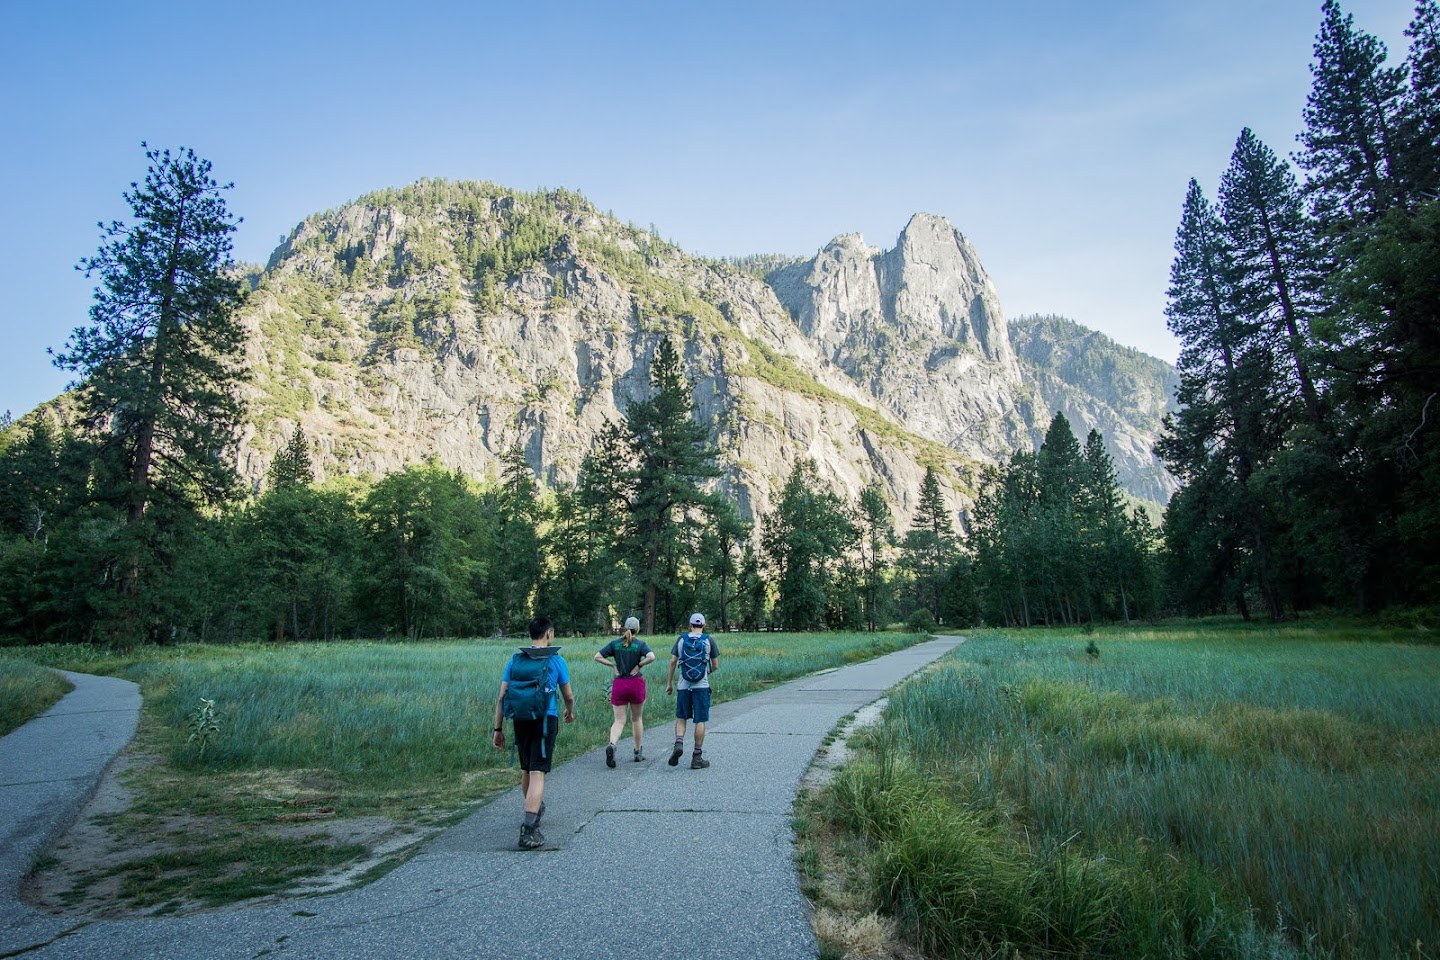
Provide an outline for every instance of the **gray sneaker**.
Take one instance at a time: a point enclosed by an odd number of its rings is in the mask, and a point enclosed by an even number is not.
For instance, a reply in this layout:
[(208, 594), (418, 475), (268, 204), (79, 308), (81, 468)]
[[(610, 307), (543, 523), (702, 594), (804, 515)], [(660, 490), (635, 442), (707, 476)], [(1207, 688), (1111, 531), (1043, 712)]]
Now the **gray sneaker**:
[(692, 755), (691, 769), (703, 769), (710, 767), (710, 762), (703, 758), (699, 752)]
[(633, 758), (634, 762), (642, 762), (645, 758), (641, 749), (635, 749), (634, 752), (634, 756)]
[(524, 849), (535, 849), (543, 846), (546, 840), (537, 827), (534, 827), (522, 825), (518, 843), (519, 848)]

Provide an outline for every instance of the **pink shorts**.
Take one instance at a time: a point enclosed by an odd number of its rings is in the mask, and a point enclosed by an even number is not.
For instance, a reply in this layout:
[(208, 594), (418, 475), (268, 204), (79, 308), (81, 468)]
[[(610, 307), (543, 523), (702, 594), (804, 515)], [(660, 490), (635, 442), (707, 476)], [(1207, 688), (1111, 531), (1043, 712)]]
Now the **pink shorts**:
[(630, 704), (642, 705), (646, 698), (646, 685), (643, 676), (614, 677), (612, 683), (610, 701), (615, 706)]

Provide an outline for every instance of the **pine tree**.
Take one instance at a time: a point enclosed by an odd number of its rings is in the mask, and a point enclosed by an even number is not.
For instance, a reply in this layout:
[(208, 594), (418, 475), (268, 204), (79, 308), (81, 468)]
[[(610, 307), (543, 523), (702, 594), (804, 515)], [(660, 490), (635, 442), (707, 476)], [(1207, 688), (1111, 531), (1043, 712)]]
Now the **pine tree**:
[(76, 329), (55, 364), (80, 374), (86, 422), (107, 431), (109, 445), (122, 449), (127, 472), (125, 489), (107, 492), (125, 503), (130, 523), (140, 523), (153, 498), (160, 495), (181, 502), (224, 499), (234, 488), (232, 456), (241, 407), (236, 395), (244, 335), (237, 316), (243, 288), (229, 272), (235, 219), (226, 209), (221, 186), (211, 175), (211, 165), (188, 149), (176, 153), (146, 149), (150, 165), (143, 185), (136, 184), (124, 195), (135, 220), (110, 224), (97, 254), (80, 263), (87, 275), (100, 275), (89, 326)]
[(541, 529), (547, 518), (538, 483), (521, 446), (517, 443), (507, 448), (501, 456), (502, 470), (499, 485), (481, 498), (483, 508), (496, 524), (491, 554), (493, 560), (486, 591), (498, 628), (508, 632), (531, 619), (534, 601), (545, 569), (544, 544)]
[(626, 428), (635, 458), (634, 466), (625, 471), (623, 482), (628, 493), (629, 519), (624, 545), (644, 592), (643, 632), (654, 633), (658, 596), (672, 587), (670, 550), (684, 538), (685, 528), (710, 501), (699, 484), (720, 474), (714, 463), (716, 452), (708, 439), (708, 429), (695, 419), (692, 393), (673, 343), (667, 338), (660, 339), (651, 367), (652, 397), (631, 405), (626, 414)]
[(1440, 199), (1440, 3), (1435, 0), (1421, 0), (1406, 33), (1412, 40), (1406, 63), (1410, 83), (1404, 102), (1400, 126), (1403, 160), (1403, 176), (1408, 190), (1418, 198), (1432, 201)]
[(743, 521), (733, 503), (727, 499), (716, 497), (709, 502), (708, 521), (701, 537), (695, 573), (715, 586), (718, 592), (715, 617), (722, 631), (730, 630), (729, 607), (733, 600), (741, 557), (736, 552), (743, 554), (743, 547), (750, 535), (750, 525)]
[(1137, 539), (1134, 520), (1126, 514), (1113, 462), (1098, 431), (1092, 429), (1087, 437), (1083, 455), (1085, 467), (1082, 483), (1082, 505), (1088, 555), (1085, 559), (1091, 595), (1104, 604), (1111, 590), (1119, 598), (1121, 618), (1130, 623), (1136, 589), (1147, 580), (1148, 557)]
[(272, 462), (267, 475), (271, 489), (292, 489), (308, 486), (314, 482), (314, 478), (309, 449), (309, 443), (301, 427), (297, 424), (285, 448), (278, 452)]
[(802, 630), (825, 625), (837, 591), (836, 582), (842, 559), (854, 544), (857, 532), (842, 501), (821, 482), (815, 461), (802, 459), (797, 461), (774, 509), (764, 523), (762, 542), (777, 583), (776, 619), (788, 627)]
[(1385, 67), (1386, 47), (1377, 38), (1355, 28), (1352, 15), (1343, 13), (1337, 0), (1324, 0), (1322, 25), (1314, 46), (1313, 83), (1304, 113), (1306, 129), (1300, 136), (1304, 149), (1296, 159), (1308, 176), (1305, 191), (1323, 231), (1331, 238), (1346, 235), (1355, 224), (1372, 224), (1405, 193), (1398, 177), (1396, 115), (1403, 88), (1403, 71)]
[(877, 630), (881, 624), (882, 595), (888, 563), (886, 557), (887, 551), (894, 546), (893, 516), (882, 486), (876, 481), (867, 485), (861, 492), (856, 511), (860, 534), (862, 571), (864, 598), (864, 620), (869, 630)]
[(1295, 374), (1295, 382), (1307, 418), (1319, 429), (1322, 424), (1320, 398), (1310, 366), (1309, 319), (1316, 309), (1320, 280), (1311, 234), (1296, 180), (1288, 167), (1246, 127), (1237, 140), (1229, 166), (1222, 178), (1219, 196), (1227, 245), (1235, 269), (1236, 310), (1256, 323), (1277, 353), (1287, 356)]
[(940, 485), (938, 474), (933, 466), (927, 466), (921, 484), (916, 510), (904, 542), (905, 559), (914, 579), (918, 605), (930, 610), (933, 616), (939, 618), (945, 581), (955, 550), (955, 536), (954, 525)]
[(1081, 614), (1080, 605), (1086, 594), (1082, 502), (1082, 486), (1085, 475), (1081, 447), (1063, 413), (1056, 411), (1037, 456), (1040, 501), (1038, 506), (1036, 532), (1044, 546), (1045, 560), (1039, 568), (1048, 609), (1066, 624), (1078, 622)]
[[(124, 597), (136, 598), (144, 568), (160, 560), (165, 547), (141, 529), (154, 502), (185, 511), (200, 502), (223, 502), (236, 487), (232, 460), (241, 408), (237, 390), (244, 334), (236, 313), (243, 296), (241, 284), (231, 273), (231, 238), (236, 222), (225, 206), (222, 186), (212, 177), (210, 164), (187, 149), (175, 153), (145, 149), (150, 166), (143, 184), (134, 184), (124, 195), (132, 210), (132, 223), (112, 222), (96, 255), (83, 260), (79, 267), (100, 280), (90, 312), (90, 325), (76, 329), (55, 364), (78, 374), (84, 421), (104, 440), (101, 456), (110, 465), (96, 471), (96, 497), (122, 508), (132, 533), (119, 577)], [(118, 613), (131, 625), (121, 632), (135, 639), (138, 610), (122, 603)]]
[(1169, 329), (1180, 339), (1178, 414), (1166, 417), (1164, 434), (1155, 448), (1172, 472), (1188, 484), (1220, 484), (1233, 488), (1226, 495), (1215, 492), (1204, 498), (1212, 502), (1239, 502), (1238, 513), (1253, 547), (1255, 576), (1269, 614), (1278, 619), (1283, 609), (1275, 579), (1272, 526), (1249, 489), (1250, 480), (1279, 445), (1277, 426), (1264, 415), (1275, 379), (1270, 352), (1258, 346), (1257, 325), (1237, 311), (1239, 271), (1220, 222), (1194, 179), (1189, 185), (1177, 237), (1166, 311)]

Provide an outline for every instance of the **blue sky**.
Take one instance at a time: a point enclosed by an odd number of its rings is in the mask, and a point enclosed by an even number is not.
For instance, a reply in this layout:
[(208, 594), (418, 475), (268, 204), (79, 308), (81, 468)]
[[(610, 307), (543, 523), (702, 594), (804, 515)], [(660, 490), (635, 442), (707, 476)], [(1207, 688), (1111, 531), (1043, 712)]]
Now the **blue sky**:
[[(85, 320), (92, 284), (72, 268), (98, 244), (97, 222), (127, 215), (120, 193), (145, 171), (140, 144), (193, 147), (235, 186), (228, 203), (244, 220), (236, 239), (237, 258), (263, 262), (280, 237), (305, 216), (369, 191), (430, 176), (579, 189), (599, 205), (702, 254), (812, 253), (837, 233), (857, 231), (886, 248), (916, 210), (945, 215), (976, 244), (1008, 314), (1061, 313), (1160, 357), (1175, 358), (1162, 313), (1173, 239), (1187, 180), (1195, 175), (1212, 193), (1242, 125), (1287, 154), (1300, 127), (1320, 0), (1214, 0), (1195, 2), (709, 3), (42, 3), (0, 0), (0, 176), (7, 187), (0, 202), (0, 329), (0, 409), (20, 413), (58, 393), (69, 378), (44, 353)], [(1344, 6), (1400, 60), (1412, 6), (1407, 0), (1351, 0)]]

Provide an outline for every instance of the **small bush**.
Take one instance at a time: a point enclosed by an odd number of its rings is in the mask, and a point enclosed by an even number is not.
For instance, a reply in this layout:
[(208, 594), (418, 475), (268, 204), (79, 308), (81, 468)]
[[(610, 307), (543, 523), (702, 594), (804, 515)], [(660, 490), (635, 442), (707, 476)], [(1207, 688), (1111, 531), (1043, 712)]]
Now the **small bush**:
[(922, 607), (913, 612), (905, 623), (910, 632), (930, 634), (935, 631), (937, 624), (931, 611)]

